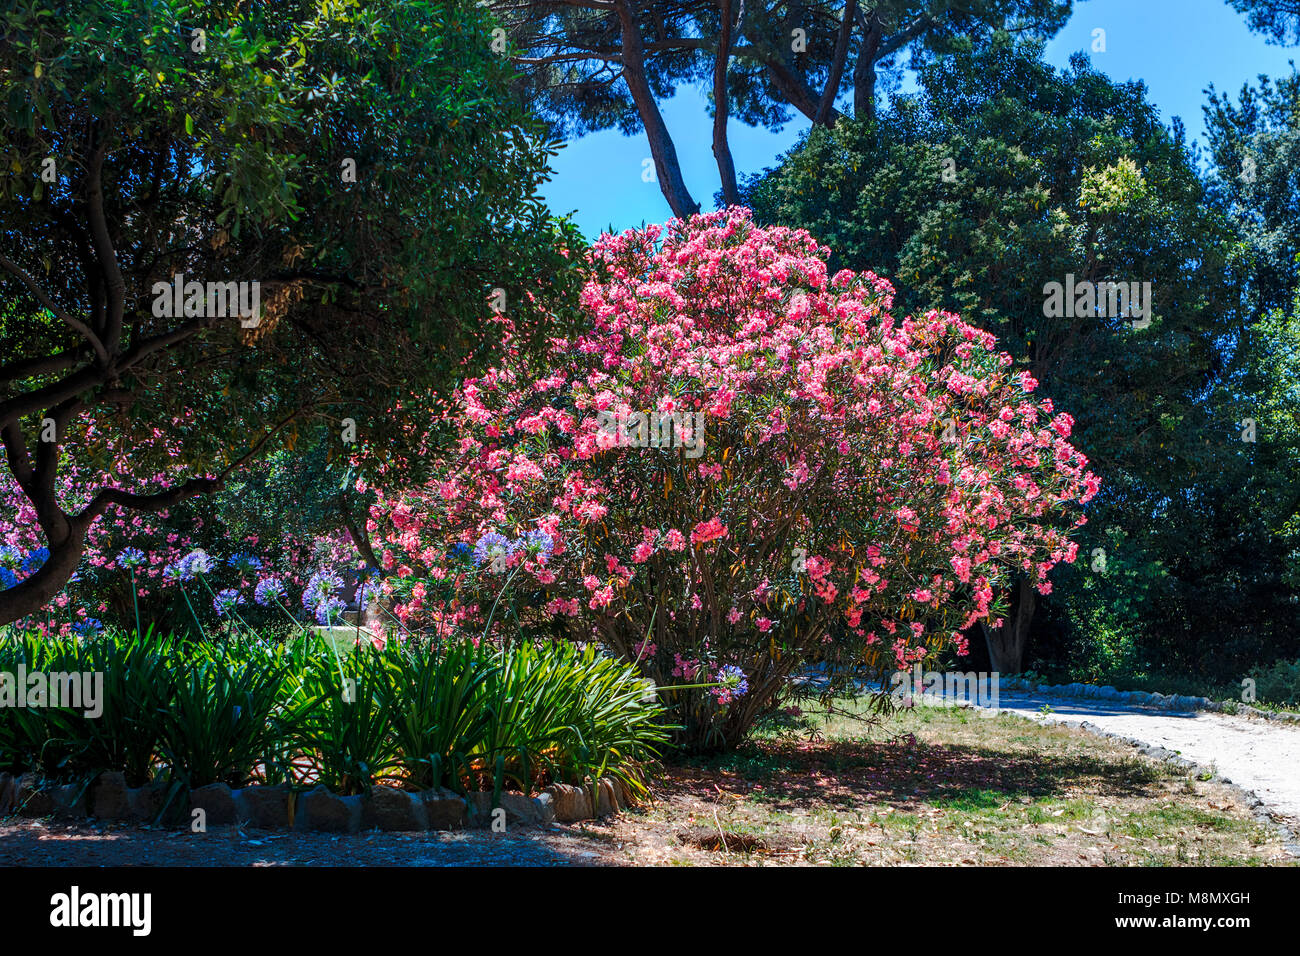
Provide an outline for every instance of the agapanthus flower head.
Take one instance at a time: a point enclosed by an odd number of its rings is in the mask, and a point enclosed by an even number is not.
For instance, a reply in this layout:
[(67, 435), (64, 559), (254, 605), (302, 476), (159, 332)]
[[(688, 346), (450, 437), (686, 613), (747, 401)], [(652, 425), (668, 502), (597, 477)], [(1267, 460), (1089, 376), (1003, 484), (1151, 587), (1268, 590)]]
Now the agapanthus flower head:
[(548, 556), (552, 553), (554, 546), (554, 540), (551, 535), (539, 529), (534, 529), (516, 540), (513, 544), (514, 549), (526, 551), (529, 555), (543, 555)]
[(12, 570), (16, 569), (21, 566), (22, 556), (18, 548), (11, 545), (0, 545), (0, 568)]
[(271, 576), (260, 580), (254, 590), (254, 600), (260, 606), (269, 606), (283, 600), (286, 594), (286, 587), (279, 578)]
[(468, 560), (472, 554), (473, 548), (468, 542), (458, 542), (451, 547), (448, 551), (448, 558), (454, 560)]
[(103, 630), (104, 626), (100, 620), (93, 618), (85, 618), (73, 623), (72, 628), (73, 632), (83, 637), (97, 634)]
[(210, 573), (214, 566), (214, 561), (208, 553), (201, 549), (195, 549), (180, 560), (179, 565), (182, 580), (187, 581), (193, 579), (196, 575)]
[(712, 690), (719, 704), (728, 704), (735, 699), (747, 693), (749, 689), (748, 683), (743, 671), (740, 667), (733, 665), (727, 665), (720, 668), (715, 675), (715, 680), (720, 686)]
[(168, 583), (177, 583), (184, 580), (184, 571), (181, 560), (167, 564), (162, 571), (163, 580)]
[(499, 557), (507, 556), (515, 551), (515, 545), (504, 536), (496, 532), (488, 532), (480, 537), (474, 546), (474, 561), (477, 566), (481, 566)]
[(227, 565), (242, 572), (249, 572), (261, 569), (263, 565), (262, 561), (255, 556), (245, 552), (241, 552), (230, 556), (227, 560)]
[(363, 609), (368, 607), (380, 598), (382, 591), (381, 586), (376, 578), (360, 582), (356, 595), (356, 601), (357, 607)]
[(336, 594), (343, 584), (342, 577), (330, 571), (320, 570), (313, 574), (305, 587), (302, 602), (304, 608), (315, 611), (322, 602)]
[(117, 557), (116, 562), (119, 568), (131, 570), (140, 566), (145, 563), (145, 555), (143, 551), (137, 548), (129, 547), (122, 550)]
[(50, 553), (48, 548), (44, 547), (40, 547), (29, 553), (21, 562), (21, 569), (24, 574), (31, 574), (36, 572), (49, 559)]
[(315, 618), (320, 625), (328, 625), (340, 617), (346, 605), (344, 601), (336, 595), (327, 595), (316, 604), (314, 610)]
[(216, 594), (213, 603), (214, 610), (223, 617), (232, 612), (237, 607), (245, 602), (244, 598), (235, 588), (226, 588)]

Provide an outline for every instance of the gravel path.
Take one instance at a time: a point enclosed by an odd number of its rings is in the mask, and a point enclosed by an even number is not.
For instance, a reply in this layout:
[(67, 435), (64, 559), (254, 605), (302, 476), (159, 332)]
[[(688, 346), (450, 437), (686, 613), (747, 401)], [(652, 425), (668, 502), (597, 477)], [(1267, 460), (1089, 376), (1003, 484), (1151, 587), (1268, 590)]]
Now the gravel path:
[[(1198, 765), (1215, 769), (1222, 778), (1258, 796), (1270, 813), (1294, 833), (1300, 833), (1300, 727), (1292, 724), (1206, 712), (1164, 710), (1099, 699), (1063, 697), (1020, 691), (1003, 691), (999, 698), (999, 707), (1042, 722), (1080, 725), (1086, 722), (1105, 732), (1132, 739), (1173, 752)], [(1050, 705), (1051, 713), (1042, 713), (1043, 704)]]

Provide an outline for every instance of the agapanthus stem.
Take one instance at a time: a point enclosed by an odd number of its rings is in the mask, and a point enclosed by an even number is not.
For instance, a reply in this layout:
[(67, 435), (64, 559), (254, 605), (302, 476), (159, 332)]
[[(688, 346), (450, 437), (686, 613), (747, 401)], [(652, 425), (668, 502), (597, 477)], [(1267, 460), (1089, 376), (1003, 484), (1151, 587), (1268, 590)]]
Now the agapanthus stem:
[(278, 598), (273, 598), (274, 602), (286, 615), (292, 624), (299, 628), (300, 632), (304, 635), (308, 633), (307, 628), (301, 624), (283, 604)]
[(393, 620), (401, 630), (409, 635), (413, 635), (414, 634), (400, 619), (387, 609), (380, 603), (378, 606), (383, 613)]
[(501, 597), (508, 589), (514, 578), (524, 566), (522, 560), (511, 573), (497, 595), (488, 617), (482, 639), (486, 640), (496, 609)]
[(134, 565), (128, 569), (130, 575), (133, 603), (137, 628), (137, 641), (141, 636), (141, 625), (138, 606), (138, 597), (134, 574)]
[(199, 630), (201, 637), (206, 641), (206, 634), (189, 599), (183, 583), (180, 583), (180, 589), (184, 599)]
[[(233, 603), (229, 609), (229, 613), (246, 629), (251, 637), (258, 640), (258, 635), (247, 623), (237, 611)], [(195, 575), (209, 592), (215, 603), (217, 596), (208, 583), (201, 572)]]

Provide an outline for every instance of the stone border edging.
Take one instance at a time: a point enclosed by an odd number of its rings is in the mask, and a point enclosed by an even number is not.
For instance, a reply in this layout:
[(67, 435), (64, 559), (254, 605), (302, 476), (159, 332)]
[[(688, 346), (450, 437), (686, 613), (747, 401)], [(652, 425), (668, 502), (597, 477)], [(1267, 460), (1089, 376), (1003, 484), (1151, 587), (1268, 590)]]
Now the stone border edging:
[(1300, 713), (1266, 711), (1235, 700), (1215, 701), (1207, 697), (1180, 695), (1166, 695), (1155, 692), (1130, 691), (1122, 692), (1113, 687), (1079, 683), (1051, 685), (1016, 677), (1001, 678), (1001, 686), (1011, 690), (1023, 690), (1057, 696), (1107, 700), (1155, 707), (1168, 710), (1225, 712), (1233, 716), (1249, 716), (1289, 723), (1300, 723)]
[[(292, 791), (287, 785), (253, 786), (233, 789), (224, 784), (212, 784), (189, 791), (189, 810), (203, 809), (206, 825), (244, 824), (263, 829), (290, 829), (302, 832), (358, 833), (363, 830), (408, 831), (443, 830), (490, 826), (493, 808), (491, 792), (475, 792), (464, 797), (444, 788), (413, 792), (380, 785), (365, 795), (338, 796), (322, 784), (308, 791)], [(38, 775), (0, 773), (0, 818), (13, 814), (29, 817), (91, 818), (107, 822), (150, 823), (161, 812), (166, 791), (165, 783), (129, 789), (122, 772), (108, 772), (88, 784), (42, 786)], [(534, 824), (569, 823), (612, 815), (635, 804), (633, 793), (621, 781), (602, 777), (590, 788), (555, 783), (533, 798), (523, 793), (501, 792), (499, 807), (504, 810), (507, 824)]]

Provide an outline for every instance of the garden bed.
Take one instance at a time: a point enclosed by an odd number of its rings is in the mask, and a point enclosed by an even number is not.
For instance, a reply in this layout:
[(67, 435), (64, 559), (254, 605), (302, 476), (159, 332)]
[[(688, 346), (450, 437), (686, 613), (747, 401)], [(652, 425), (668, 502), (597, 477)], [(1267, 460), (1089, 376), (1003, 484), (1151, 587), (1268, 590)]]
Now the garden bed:
[(463, 642), (438, 646), (413, 640), (380, 649), (366, 643), (341, 659), (321, 644), (236, 640), (192, 645), (145, 636), (110, 633), (85, 639), (32, 637), (0, 643), (0, 671), (95, 674), (103, 677), (102, 694), (89, 709), (62, 700), (0, 710), (0, 816), (14, 807), (26, 815), (187, 824), (196, 809), (205, 824), (248, 822), (260, 827), (355, 832), (361, 829), (420, 830), (486, 825), (500, 805), (507, 823), (575, 821), (613, 813), (643, 791), (644, 768), (667, 738), (662, 705), (630, 666), (568, 644), (515, 645), (508, 650)]

